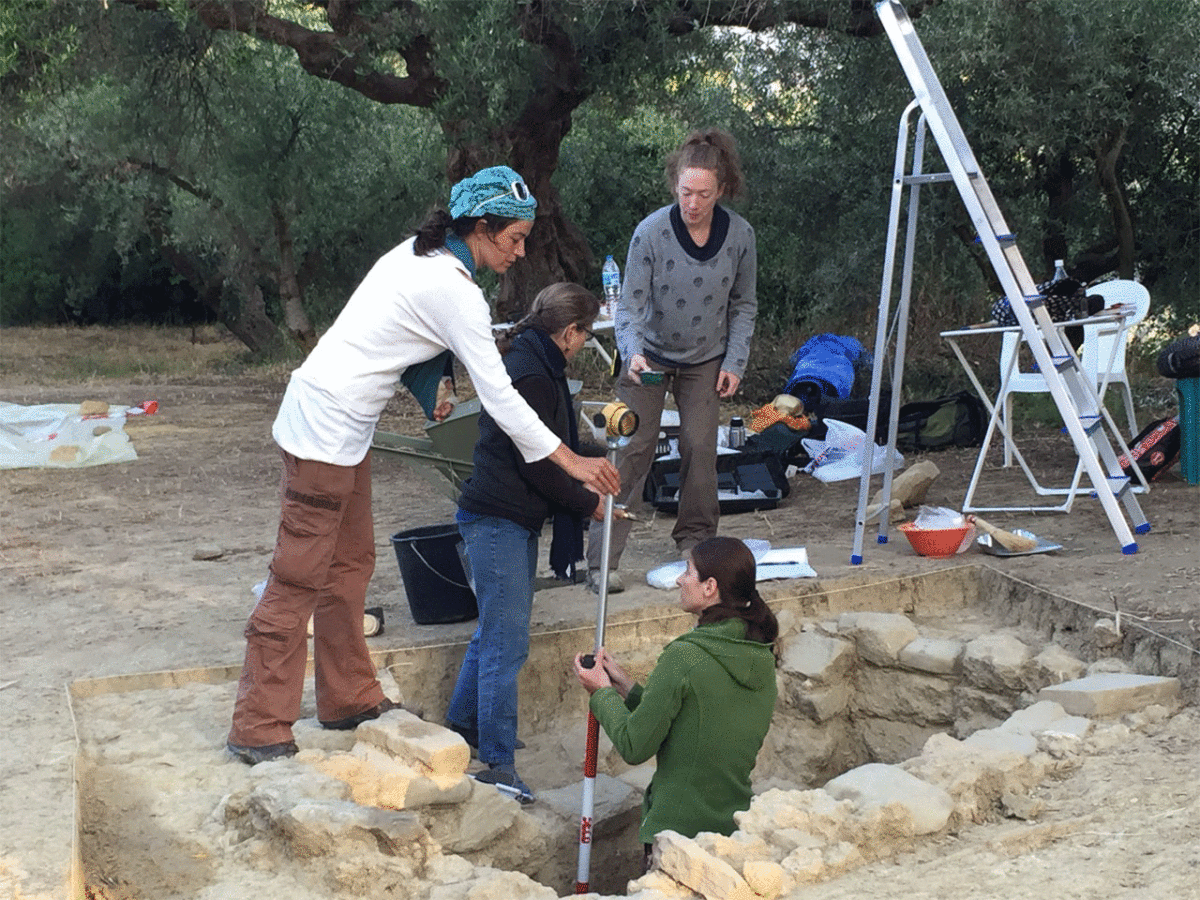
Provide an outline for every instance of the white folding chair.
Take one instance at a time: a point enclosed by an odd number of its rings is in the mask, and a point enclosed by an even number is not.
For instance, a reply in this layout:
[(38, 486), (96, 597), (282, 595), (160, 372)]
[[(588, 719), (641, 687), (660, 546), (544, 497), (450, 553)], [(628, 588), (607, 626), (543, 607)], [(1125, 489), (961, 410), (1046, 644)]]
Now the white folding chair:
[[(1007, 332), (1002, 335), (1002, 344), (999, 361), (1001, 388), (996, 401), (1006, 432), (1012, 434), (1012, 395), (1016, 393), (1048, 393), (1049, 389), (1041, 372), (1024, 372), (1020, 370), (1018, 355), (1024, 340), (1020, 332)], [(1003, 467), (1011, 467), (1013, 460), (1011, 443), (1005, 436), (1003, 448)]]
[(1124, 328), (1110, 324), (1086, 325), (1080, 359), (1083, 370), (1097, 387), (1098, 394), (1102, 402), (1107, 386), (1114, 383), (1120, 384), (1123, 394), (1123, 401), (1131, 437), (1137, 434), (1138, 428), (1126, 365), (1126, 352), (1129, 330), (1145, 319), (1150, 308), (1150, 294), (1142, 284), (1127, 280), (1115, 280), (1095, 285), (1088, 289), (1088, 293), (1102, 295), (1105, 300), (1105, 309), (1120, 305), (1127, 306)]
[[(1083, 343), (1080, 348), (1080, 362), (1082, 369), (1092, 380), (1102, 401), (1107, 386), (1114, 382), (1120, 383), (1123, 390), (1123, 400), (1132, 437), (1138, 431), (1125, 361), (1125, 353), (1129, 330), (1147, 316), (1150, 303), (1149, 291), (1136, 281), (1114, 280), (1089, 287), (1086, 293), (1104, 296), (1106, 309), (1122, 304), (1133, 310), (1125, 315), (1123, 323), (1108, 322), (1085, 326)], [(1017, 331), (1003, 334), (999, 363), (1002, 388), (997, 398), (1003, 422), (1011, 433), (1012, 393), (1049, 393), (1042, 373), (1021, 371), (1017, 358), (1023, 338)], [(1012, 450), (1010, 442), (1005, 439), (1003, 464), (1006, 468), (1012, 465)]]

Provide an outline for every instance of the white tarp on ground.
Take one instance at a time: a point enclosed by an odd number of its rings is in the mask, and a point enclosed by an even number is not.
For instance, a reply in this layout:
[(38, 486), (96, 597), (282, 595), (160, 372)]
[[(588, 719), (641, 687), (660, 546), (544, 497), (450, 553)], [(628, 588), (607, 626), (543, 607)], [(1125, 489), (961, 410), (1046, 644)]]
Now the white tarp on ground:
[[(747, 539), (743, 541), (755, 556), (757, 567), (756, 580), (760, 582), (775, 579), (814, 578), (818, 575), (808, 562), (806, 547), (797, 547), (772, 549), (770, 542), (758, 539)], [(665, 564), (649, 571), (645, 579), (650, 586), (661, 589), (674, 589), (677, 578), (686, 570), (687, 562), (682, 560)]]
[(137, 454), (124, 429), (128, 408), (113, 406), (104, 413), (84, 415), (80, 404), (49, 404), (26, 406), (0, 401), (0, 469), (40, 467), (80, 467), (135, 460)]

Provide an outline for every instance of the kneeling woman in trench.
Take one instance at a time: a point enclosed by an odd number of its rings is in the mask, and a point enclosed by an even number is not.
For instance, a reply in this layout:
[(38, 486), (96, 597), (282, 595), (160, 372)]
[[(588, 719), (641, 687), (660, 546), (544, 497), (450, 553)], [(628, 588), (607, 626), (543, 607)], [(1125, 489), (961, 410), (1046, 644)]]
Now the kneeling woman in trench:
[(757, 592), (755, 557), (741, 540), (719, 536), (703, 541), (689, 552), (686, 571), (678, 580), (681, 608), (699, 617), (697, 627), (666, 645), (644, 686), (636, 683), (602, 647), (595, 655), (595, 666), (585, 669), (582, 653), (575, 658), (576, 676), (591, 696), (589, 707), (625, 762), (637, 765), (657, 755), (657, 768), (644, 797), (640, 836), (648, 854), (655, 834), (668, 828), (690, 838), (703, 831), (730, 834), (735, 830), (734, 813), (749, 807), (752, 794), (750, 776), (771, 721), (776, 699), (774, 642), (779, 632), (776, 617)]

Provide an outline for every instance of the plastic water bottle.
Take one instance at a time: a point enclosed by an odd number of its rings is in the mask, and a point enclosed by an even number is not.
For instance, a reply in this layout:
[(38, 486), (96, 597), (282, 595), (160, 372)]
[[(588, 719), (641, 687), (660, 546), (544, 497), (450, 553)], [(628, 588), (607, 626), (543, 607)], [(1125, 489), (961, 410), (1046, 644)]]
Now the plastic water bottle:
[(601, 315), (606, 318), (612, 318), (621, 292), (620, 270), (612, 255), (608, 254), (602, 269), (602, 281), (604, 302), (601, 311)]
[(1064, 261), (1065, 260), (1059, 259), (1055, 261), (1055, 270), (1050, 282), (1052, 284), (1065, 280), (1068, 276), (1065, 270)]

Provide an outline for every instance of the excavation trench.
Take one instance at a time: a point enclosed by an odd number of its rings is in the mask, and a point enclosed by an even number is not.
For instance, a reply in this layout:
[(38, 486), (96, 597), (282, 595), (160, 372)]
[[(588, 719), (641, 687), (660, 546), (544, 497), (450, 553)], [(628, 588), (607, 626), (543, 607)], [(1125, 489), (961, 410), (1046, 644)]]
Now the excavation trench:
[[(472, 881), (500, 870), (522, 873), (560, 896), (571, 894), (576, 874), (579, 796), (587, 705), (567, 662), (591, 644), (595, 622), (546, 615), (534, 634), (521, 685), (519, 770), (538, 794), (538, 803), (522, 808), (476, 789), (448, 789), (434, 802), (367, 821), (360, 805), (337, 795), (328, 760), (348, 758), (356, 737), (297, 723), (298, 761), (252, 769), (230, 762), (221, 749), (238, 668), (227, 666), (76, 681), (68, 689), (76, 728), (74, 895), (111, 898), (362, 897), (465, 897)], [(777, 582), (761, 586), (780, 618), (783, 635), (777, 713), (755, 772), (755, 791), (810, 789), (864, 763), (897, 763), (919, 753), (930, 736), (943, 731), (959, 739), (997, 724), (1030, 701), (1031, 690), (1075, 674), (1066, 669), (1104, 656), (1125, 656), (1140, 673), (1179, 676), (1186, 696), (1195, 693), (1196, 653), (1134, 624), (1100, 647), (1094, 624), (1105, 612), (1077, 604), (983, 566), (959, 566), (899, 579)], [(630, 768), (602, 738), (590, 887), (601, 894), (624, 895), (628, 881), (641, 873), (641, 846), (636, 837), (641, 790), (652, 773), (649, 765)], [(470, 628), (405, 631), (411, 643), (374, 654), (382, 679), (435, 723), (442, 719)], [(662, 646), (692, 623), (657, 592), (640, 608), (624, 609), (609, 618), (605, 642), (636, 675), (648, 672)], [(1021, 642), (1030, 656), (1015, 669), (972, 666), (966, 648), (982, 640)], [(895, 615), (893, 626), (908, 622), (914, 633), (898, 632), (896, 652), (865, 642), (858, 624), (862, 613)]]

